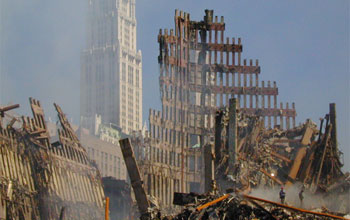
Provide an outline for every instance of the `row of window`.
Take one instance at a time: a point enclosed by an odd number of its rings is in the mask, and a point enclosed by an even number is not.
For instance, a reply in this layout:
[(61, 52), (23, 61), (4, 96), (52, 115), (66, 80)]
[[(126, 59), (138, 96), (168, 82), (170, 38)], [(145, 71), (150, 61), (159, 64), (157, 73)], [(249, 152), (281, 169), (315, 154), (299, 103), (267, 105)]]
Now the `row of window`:
[[(134, 121), (125, 119), (124, 117), (121, 121), (121, 126), (122, 128), (126, 128), (128, 125), (129, 129), (127, 130), (132, 131), (134, 130)], [(139, 122), (138, 124), (138, 120), (135, 124), (136, 128), (135, 129), (137, 130), (141, 128)], [(140, 119), (137, 116), (136, 120)], [(126, 123), (127, 122), (129, 123)]]
[[(136, 145), (134, 146), (134, 150), (135, 158), (138, 160), (148, 160), (160, 163), (168, 164), (172, 166), (181, 167), (182, 165), (182, 157), (180, 153), (178, 153), (155, 147), (144, 147), (142, 146), (140, 147)], [(188, 167), (189, 172), (194, 172), (195, 170), (199, 171), (202, 167), (201, 157), (197, 157), (197, 162), (195, 156), (191, 155), (189, 156), (185, 156), (184, 159), (184, 167)], [(197, 169), (196, 166), (196, 161), (197, 163)]]
[[(151, 136), (152, 138), (159, 139), (166, 142), (171, 143), (169, 144), (179, 145), (182, 141), (183, 134), (180, 132), (172, 129), (164, 128), (159, 126), (153, 125), (151, 125), (151, 132), (150, 130)], [(189, 139), (186, 135), (184, 138), (185, 140), (186, 146), (189, 146)]]
[(124, 163), (120, 157), (106, 153), (107, 152), (100, 151), (96, 149), (87, 147), (86, 149), (88, 154), (89, 158), (96, 161), (99, 169), (103, 177), (104, 176), (113, 176), (117, 178), (118, 179), (122, 179), (125, 174), (125, 170)]
[[(136, 76), (136, 83), (134, 84), (134, 68), (132, 66), (128, 65), (128, 73), (127, 71), (128, 77), (128, 82), (130, 85), (135, 85), (136, 87), (140, 87), (140, 80), (139, 71), (137, 68), (135, 72)], [(121, 77), (123, 82), (126, 82), (126, 63), (123, 62), (122, 65), (122, 77)]]

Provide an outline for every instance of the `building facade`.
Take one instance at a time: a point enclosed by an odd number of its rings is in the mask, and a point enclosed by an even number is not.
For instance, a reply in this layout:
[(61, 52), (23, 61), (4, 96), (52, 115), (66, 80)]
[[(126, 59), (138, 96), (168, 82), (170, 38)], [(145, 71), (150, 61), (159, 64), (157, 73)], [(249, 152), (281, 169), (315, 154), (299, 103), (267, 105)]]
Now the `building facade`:
[[(96, 129), (91, 132), (87, 129), (73, 124), (70, 125), (71, 127), (78, 137), (82, 146), (86, 151), (88, 158), (92, 160), (95, 164), (99, 170), (102, 177), (114, 177), (115, 179), (127, 181), (127, 173), (126, 168), (122, 154), (119, 144), (119, 140), (124, 135), (119, 128), (114, 127), (112, 124), (106, 125), (101, 123), (101, 117), (95, 117), (95, 125)], [(48, 132), (51, 140), (53, 143), (59, 140), (57, 130), (58, 129), (57, 124), (50, 121), (46, 122)]]
[(113, 177), (119, 180), (127, 180), (127, 175), (126, 168), (121, 151), (119, 145), (118, 141), (120, 137), (117, 130), (104, 125), (100, 125), (100, 131), (98, 135), (91, 135), (87, 129), (81, 128), (78, 133), (80, 141), (86, 150), (89, 158), (95, 162), (97, 166), (100, 171), (102, 177)]
[(132, 131), (136, 131), (142, 129), (142, 58), (141, 51), (137, 51), (136, 44), (136, 31), (135, 0), (89, 0), (89, 7), (87, 27), (87, 46), (81, 53), (80, 105), (81, 125), (90, 130), (94, 130), (95, 126), (95, 116), (100, 115), (103, 124), (107, 124), (112, 123), (121, 128), (123, 132), (128, 134)]

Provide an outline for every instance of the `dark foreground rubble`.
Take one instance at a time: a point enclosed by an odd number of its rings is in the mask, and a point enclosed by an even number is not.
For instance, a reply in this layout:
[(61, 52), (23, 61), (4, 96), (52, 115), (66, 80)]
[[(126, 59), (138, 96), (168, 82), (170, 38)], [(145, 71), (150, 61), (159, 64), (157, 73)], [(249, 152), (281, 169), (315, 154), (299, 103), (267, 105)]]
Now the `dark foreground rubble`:
[(209, 219), (218, 219), (222, 220), (237, 219), (262, 219), (267, 220), (274, 219), (323, 219), (348, 219), (342, 216), (337, 216), (331, 213), (324, 213), (316, 211), (309, 211), (289, 206), (247, 195), (226, 194), (218, 198), (218, 195), (211, 195), (204, 198), (202, 197), (197, 199), (193, 197), (196, 202), (191, 204), (186, 204), (182, 212), (174, 216), (168, 216), (161, 218), (164, 219), (181, 220), (196, 219), (200, 219), (204, 220)]

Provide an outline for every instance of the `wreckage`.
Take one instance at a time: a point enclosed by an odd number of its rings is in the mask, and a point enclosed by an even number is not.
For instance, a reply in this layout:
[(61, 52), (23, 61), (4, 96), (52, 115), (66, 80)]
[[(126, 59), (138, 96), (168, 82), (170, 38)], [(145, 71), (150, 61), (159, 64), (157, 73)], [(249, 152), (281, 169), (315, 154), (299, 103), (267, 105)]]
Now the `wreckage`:
[[(188, 13), (175, 10), (175, 30), (160, 30), (158, 37), (159, 49), (158, 62), (160, 66), (159, 81), (162, 105), (162, 111), (150, 110), (149, 137), (131, 139), (137, 162), (140, 166), (140, 179), (144, 184), (146, 193), (157, 198), (160, 205), (159, 209), (165, 213), (175, 207), (171, 204), (177, 192), (188, 193), (195, 191), (202, 193), (214, 191), (217, 198), (231, 188), (239, 192), (256, 194), (260, 191), (269, 192), (262, 195), (265, 199), (278, 200), (278, 191), (280, 186), (285, 186), (287, 191), (286, 202), (290, 205), (299, 206), (298, 194), (301, 189), (305, 189), (305, 208), (309, 208), (313, 205), (345, 213), (349, 213), (349, 174), (341, 171), (342, 164), (340, 152), (337, 145), (335, 104), (330, 104), (330, 112), (321, 121), (319, 129), (311, 119), (296, 127), (296, 115), (295, 104), (278, 105), (277, 99), (278, 91), (276, 83), (259, 81), (260, 70), (259, 61), (241, 59), (243, 48), (240, 39), (224, 38), (225, 24), (222, 16), (220, 22), (211, 9), (206, 11), (202, 21), (192, 21)], [(307, 203), (312, 198), (320, 203)], [(143, 207), (141, 213), (145, 214), (148, 208)], [(266, 198), (270, 193), (274, 193), (272, 198)], [(332, 200), (337, 196), (337, 204)], [(216, 196), (205, 199), (208, 201)]]
[[(342, 164), (340, 160), (341, 154), (337, 146), (336, 131), (336, 117), (335, 104), (330, 104), (330, 112), (321, 120), (320, 129), (310, 120), (292, 129), (282, 130), (277, 127), (273, 129), (265, 128), (260, 117), (247, 115), (240, 110), (236, 99), (231, 99), (228, 107), (217, 111), (215, 133), (215, 146), (206, 146), (204, 150), (206, 163), (206, 186), (210, 186), (208, 193), (204, 195), (176, 193), (174, 201), (175, 205), (186, 206), (181, 213), (166, 219), (232, 219), (236, 218), (245, 219), (348, 219), (350, 216), (342, 217), (350, 211), (350, 180), (349, 173), (344, 174), (341, 170)], [(286, 205), (272, 200), (278, 199), (278, 191), (281, 186), (286, 188), (287, 192)], [(301, 188), (308, 198), (304, 201), (297, 196)], [(260, 195), (261, 199), (253, 195)]]
[[(231, 219), (235, 217), (268, 219), (328, 218), (342, 218), (331, 215), (349, 212), (349, 175), (341, 171), (342, 163), (337, 144), (335, 104), (330, 105), (330, 112), (321, 122), (320, 129), (310, 120), (299, 126), (295, 125), (296, 112), (294, 103), (278, 107), (277, 100), (278, 90), (276, 83), (259, 82), (260, 63), (241, 59), (242, 47), (241, 40), (224, 39), (225, 23), (213, 17), (213, 11), (207, 10), (202, 21), (192, 21), (187, 13), (175, 11), (175, 30), (160, 32), (158, 38), (160, 52), (158, 60), (160, 67), (160, 84), (162, 111), (150, 110), (150, 137), (132, 138), (131, 142), (122, 139), (120, 143), (142, 219), (216, 219)], [(0, 219), (102, 219), (104, 207), (108, 217), (108, 201), (104, 204), (104, 196), (99, 171), (89, 159), (59, 106), (55, 105), (61, 125), (58, 141), (51, 141), (45, 123), (43, 111), (38, 101), (30, 99), (34, 118), (10, 118), (5, 124), (6, 112), (19, 106), (0, 107), (2, 122), (0, 128), (0, 200)], [(307, 201), (307, 197), (319, 200), (319, 205), (338, 213), (328, 214), (306, 210), (313, 209)], [(291, 196), (296, 187), (305, 188), (305, 209), (294, 208), (301, 205)], [(287, 186), (286, 204), (280, 204), (275, 201), (279, 186)], [(183, 197), (191, 197), (190, 202), (179, 202), (178, 192), (188, 193), (193, 190), (201, 191), (199, 195), (187, 194)], [(131, 192), (123, 187), (121, 191), (109, 190), (110, 195), (125, 194)], [(116, 200), (114, 204), (125, 202), (123, 210), (129, 210), (130, 198), (126, 200)], [(162, 213), (174, 213), (179, 206), (184, 209), (173, 216), (162, 217)], [(112, 188), (115, 181), (106, 179), (106, 188)], [(150, 202), (151, 198), (157, 198), (157, 202)], [(259, 196), (259, 190), (263, 190), (264, 194)], [(338, 203), (331, 202), (335, 196)]]
[[(292, 129), (282, 130), (278, 127), (271, 129), (264, 127), (261, 117), (248, 115), (241, 111), (236, 99), (231, 99), (228, 107), (217, 111), (215, 127), (215, 140), (213, 145), (206, 145), (203, 150), (205, 165), (205, 178), (206, 194), (186, 193), (175, 192), (173, 204), (185, 207), (179, 214), (161, 216), (162, 209), (157, 208), (153, 209), (146, 203), (140, 203), (143, 207), (141, 213), (142, 219), (231, 219), (239, 217), (243, 219), (348, 219), (349, 215), (342, 217), (350, 211), (350, 178), (349, 173), (342, 173), (341, 153), (337, 147), (336, 118), (335, 103), (330, 104), (330, 112), (321, 120), (320, 127), (310, 120)], [(286, 204), (278, 203), (278, 191), (281, 186), (286, 188), (287, 193)], [(124, 140), (121, 144), (122, 149), (128, 146), (128, 159), (135, 157), (129, 143)], [(131, 163), (126, 161), (129, 173), (138, 169), (135, 160)], [(298, 193), (302, 190), (305, 195), (305, 200), (298, 198)], [(141, 177), (132, 180), (136, 183), (141, 183)], [(143, 191), (142, 185), (133, 186)]]
[[(267, 192), (277, 190), (282, 186), (290, 188), (293, 194), (297, 195), (302, 188), (310, 197), (319, 199), (318, 203), (302, 204), (310, 209), (312, 204), (322, 206), (336, 212), (349, 213), (350, 183), (349, 173), (343, 173), (341, 169), (343, 165), (341, 161), (341, 153), (338, 148), (337, 141), (335, 103), (330, 104), (330, 113), (320, 120), (320, 129), (310, 120), (292, 129), (282, 130), (277, 127), (273, 129), (265, 129), (259, 117), (246, 115), (240, 111), (236, 100), (232, 98), (229, 108), (217, 111), (216, 122), (215, 155), (213, 159), (215, 166), (215, 178), (219, 187), (222, 192), (229, 188), (234, 188), (242, 192), (253, 193), (255, 189), (261, 189)], [(288, 200), (287, 195), (287, 202), (299, 206), (299, 200), (296, 195)]]
[(5, 112), (20, 106), (19, 105), (0, 107), (1, 119), (0, 134), (0, 219), (28, 220), (41, 219), (49, 220), (78, 219), (102, 219), (104, 214), (104, 195), (99, 172), (87, 156), (86, 151), (82, 146), (58, 104), (54, 105), (58, 114), (60, 125), (58, 132), (58, 141), (51, 142), (44, 118), (44, 112), (39, 101), (30, 98), (30, 104), (33, 114), (33, 118), (25, 117), (15, 117)]
[(349, 218), (350, 216), (348, 215), (344, 217), (339, 215), (339, 213), (324, 213), (330, 211), (317, 209), (312, 211), (294, 207), (260, 198), (242, 194), (225, 194), (219, 197), (218, 194), (202, 196), (204, 195), (186, 194), (178, 194), (175, 203), (181, 205), (186, 205), (182, 212), (174, 216), (166, 216), (162, 219), (184, 220), (185, 219), (200, 219), (204, 220), (211, 219), (221, 219), (225, 220), (234, 219), (267, 219), (265, 220), (289, 219), (293, 220), (300, 219), (318, 219), (322, 220), (331, 219), (340, 219), (345, 220)]

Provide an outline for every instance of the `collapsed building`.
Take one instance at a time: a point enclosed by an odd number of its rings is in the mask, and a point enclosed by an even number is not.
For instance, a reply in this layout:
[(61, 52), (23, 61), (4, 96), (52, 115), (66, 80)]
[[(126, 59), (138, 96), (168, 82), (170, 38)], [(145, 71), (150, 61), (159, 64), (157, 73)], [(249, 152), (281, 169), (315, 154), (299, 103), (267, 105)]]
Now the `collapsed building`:
[[(341, 170), (342, 165), (336, 139), (336, 122), (335, 105), (331, 105), (330, 112), (321, 122), (320, 130), (313, 122), (309, 121), (299, 126), (295, 125), (296, 112), (294, 102), (289, 109), (289, 104), (277, 106), (278, 89), (276, 84), (259, 82), (260, 67), (258, 63), (241, 59), (242, 47), (240, 38), (236, 44), (234, 39), (224, 41), (225, 23), (213, 16), (213, 11), (207, 10), (202, 22), (192, 21), (187, 13), (175, 11), (175, 30), (160, 32), (158, 38), (160, 53), (158, 59), (160, 66), (160, 74), (159, 78), (162, 106), (162, 111), (150, 110), (150, 135), (134, 135), (123, 151), (124, 158), (128, 158), (128, 171), (141, 214), (149, 212), (152, 198), (156, 198), (161, 211), (165, 213), (173, 212), (176, 199), (176, 192), (210, 192), (206, 195), (195, 196), (193, 206), (205, 205), (219, 199), (216, 206), (209, 206), (199, 209), (186, 209), (178, 215), (192, 216), (225, 214), (225, 210), (229, 210), (225, 219), (230, 219), (231, 214), (253, 217), (262, 212), (267, 216), (275, 215), (288, 216), (284, 210), (272, 211), (254, 203), (251, 196), (248, 202), (254, 204), (253, 208), (240, 198), (219, 195), (227, 191), (253, 193), (260, 187), (267, 189), (293, 185), (304, 186), (307, 193), (313, 194), (321, 194), (327, 208), (343, 212), (349, 212), (349, 174), (344, 174)], [(59, 106), (55, 104), (60, 124), (58, 141), (51, 141), (45, 123), (43, 109), (38, 101), (30, 99), (34, 118), (13, 118), (0, 124), (0, 186), (1, 194), (0, 219), (101, 219), (103, 215), (104, 199), (100, 173), (85, 151)], [(131, 208), (130, 188), (123, 182), (107, 178), (104, 181), (107, 194), (111, 196), (111, 207), (119, 207), (123, 203), (122, 212), (113, 217), (120, 218), (127, 218)], [(6, 118), (4, 112), (18, 106), (0, 107), (1, 119)], [(335, 196), (338, 200), (337, 207), (328, 204)]]
[[(337, 145), (336, 118), (335, 103), (330, 104), (329, 113), (322, 118), (319, 127), (309, 119), (304, 123), (292, 129), (283, 130), (278, 127), (271, 129), (263, 126), (263, 119), (258, 116), (244, 114), (239, 107), (237, 99), (233, 97), (230, 101), (228, 106), (217, 111), (215, 127), (215, 140), (213, 144), (206, 144), (203, 148), (205, 194), (175, 192), (173, 196), (173, 205), (184, 206), (182, 210), (176, 209), (168, 210), (161, 207), (153, 208), (147, 203), (138, 201), (142, 219), (233, 219), (237, 218), (244, 219), (349, 219), (350, 207), (350, 175), (340, 170), (343, 165), (340, 152)], [(136, 162), (133, 158), (139, 158), (139, 143), (133, 140), (135, 155), (129, 142), (122, 141), (121, 147), (128, 150), (123, 151), (129, 173), (139, 173)], [(279, 203), (279, 190), (285, 186), (287, 193), (286, 199)], [(141, 181), (139, 177), (133, 175), (132, 182), (136, 183)], [(142, 184), (134, 184), (133, 188), (142, 191)], [(132, 164), (126, 161), (133, 160)], [(141, 167), (146, 164), (141, 163)]]
[[(236, 105), (237, 101), (233, 99), (229, 108), (218, 111), (216, 118), (215, 158), (210, 158), (211, 154), (206, 156), (207, 162), (215, 166), (215, 175), (210, 168), (206, 170), (208, 177), (214, 176), (220, 191), (224, 193), (227, 188), (234, 188), (242, 192), (254, 193), (254, 189), (260, 188), (266, 192), (265, 199), (269, 192), (275, 191), (276, 196), (280, 186), (286, 186), (290, 191), (288, 202), (297, 206), (303, 205), (304, 207), (321, 206), (337, 212), (350, 213), (350, 178), (349, 173), (343, 173), (341, 169), (343, 165), (341, 161), (341, 153), (338, 148), (337, 141), (335, 103), (330, 104), (330, 112), (321, 120), (320, 129), (310, 120), (292, 129), (285, 130), (277, 129), (265, 129), (260, 118), (243, 114)], [(301, 204), (297, 195), (302, 189), (309, 197), (320, 200), (316, 202), (308, 200), (306, 204)], [(205, 181), (212, 182), (214, 178)]]
[(246, 114), (259, 116), (265, 119), (264, 124), (269, 128), (277, 126), (288, 128), (295, 127), (296, 112), (294, 102), (291, 106), (287, 103), (284, 108), (282, 103), (278, 106), (277, 98), (278, 90), (276, 82), (259, 82), (260, 67), (258, 61), (247, 60), (241, 58), (243, 49), (240, 37), (237, 41), (234, 39), (224, 38), (225, 24), (222, 16), (220, 22), (213, 14), (213, 10), (206, 10), (203, 21), (196, 21), (190, 20), (190, 14), (176, 10), (174, 19), (175, 23), (175, 29), (160, 31), (158, 36), (159, 48), (159, 55), (158, 60), (160, 68), (159, 82), (162, 111), (150, 110), (149, 117), (149, 136), (135, 141), (135, 154), (144, 156), (138, 159), (146, 191), (152, 196), (157, 198), (163, 207), (172, 206), (174, 192), (204, 192), (204, 173), (203, 146), (212, 142), (214, 135), (215, 115), (218, 108), (227, 105), (230, 98), (237, 97), (241, 103), (241, 110)]
[[(198, 22), (190, 20), (190, 14), (175, 10), (175, 30), (161, 30), (158, 36), (160, 73), (159, 80), (162, 111), (150, 110), (149, 118), (150, 126), (150, 135), (145, 137), (132, 137), (131, 142), (138, 162), (146, 193), (150, 196), (157, 198), (163, 213), (174, 211), (172, 202), (176, 200), (174, 193), (205, 192), (212, 191), (224, 193), (226, 189), (233, 187), (238, 191), (248, 193), (260, 188), (278, 190), (280, 186), (297, 186), (299, 190), (304, 187), (307, 194), (321, 194), (323, 203), (319, 205), (343, 212), (349, 212), (349, 174), (341, 171), (341, 153), (337, 147), (335, 103), (330, 105), (330, 112), (322, 119), (320, 129), (310, 120), (299, 126), (295, 123), (296, 112), (294, 103), (290, 105), (277, 104), (278, 89), (275, 82), (266, 84), (259, 81), (260, 67), (257, 62), (241, 60), (242, 47), (241, 40), (229, 39), (224, 40), (225, 23), (222, 16), (219, 22), (211, 10), (206, 10), (204, 19)], [(339, 203), (331, 203), (331, 197), (339, 197)], [(297, 202), (289, 200), (293, 205)], [(230, 110), (223, 108), (228, 105)]]
[[(160, 206), (152, 207), (143, 187), (139, 168), (135, 159), (141, 160), (140, 166), (144, 167), (148, 163), (142, 163), (145, 153), (140, 146), (145, 146), (143, 139), (133, 137), (131, 142), (127, 139), (121, 140), (120, 144), (135, 194), (140, 213), (140, 219), (233, 219), (237, 218), (242, 219), (349, 219), (350, 207), (350, 174), (342, 172), (341, 153), (338, 148), (336, 127), (336, 111), (334, 103), (330, 104), (329, 114), (322, 118), (319, 130), (316, 124), (309, 119), (304, 123), (292, 129), (282, 130), (277, 126), (273, 129), (264, 127), (262, 117), (244, 114), (239, 107), (237, 99), (231, 98), (228, 106), (217, 111), (215, 127), (215, 139), (214, 144), (206, 144), (203, 148), (205, 194), (173, 192), (173, 205), (185, 206), (181, 211)], [(287, 198), (277, 202), (284, 187), (287, 191)]]
[(51, 142), (44, 117), (44, 112), (39, 101), (30, 98), (30, 104), (34, 118), (21, 116), (21, 118), (13, 117), (5, 112), (19, 106), (7, 106), (0, 108), (1, 117), (0, 132), (0, 219), (30, 220), (35, 219), (59, 220), (68, 219), (102, 219), (104, 215), (104, 194), (102, 186), (100, 173), (89, 158), (70, 125), (66, 117), (58, 105), (54, 104), (60, 124), (58, 131), (59, 141)]

